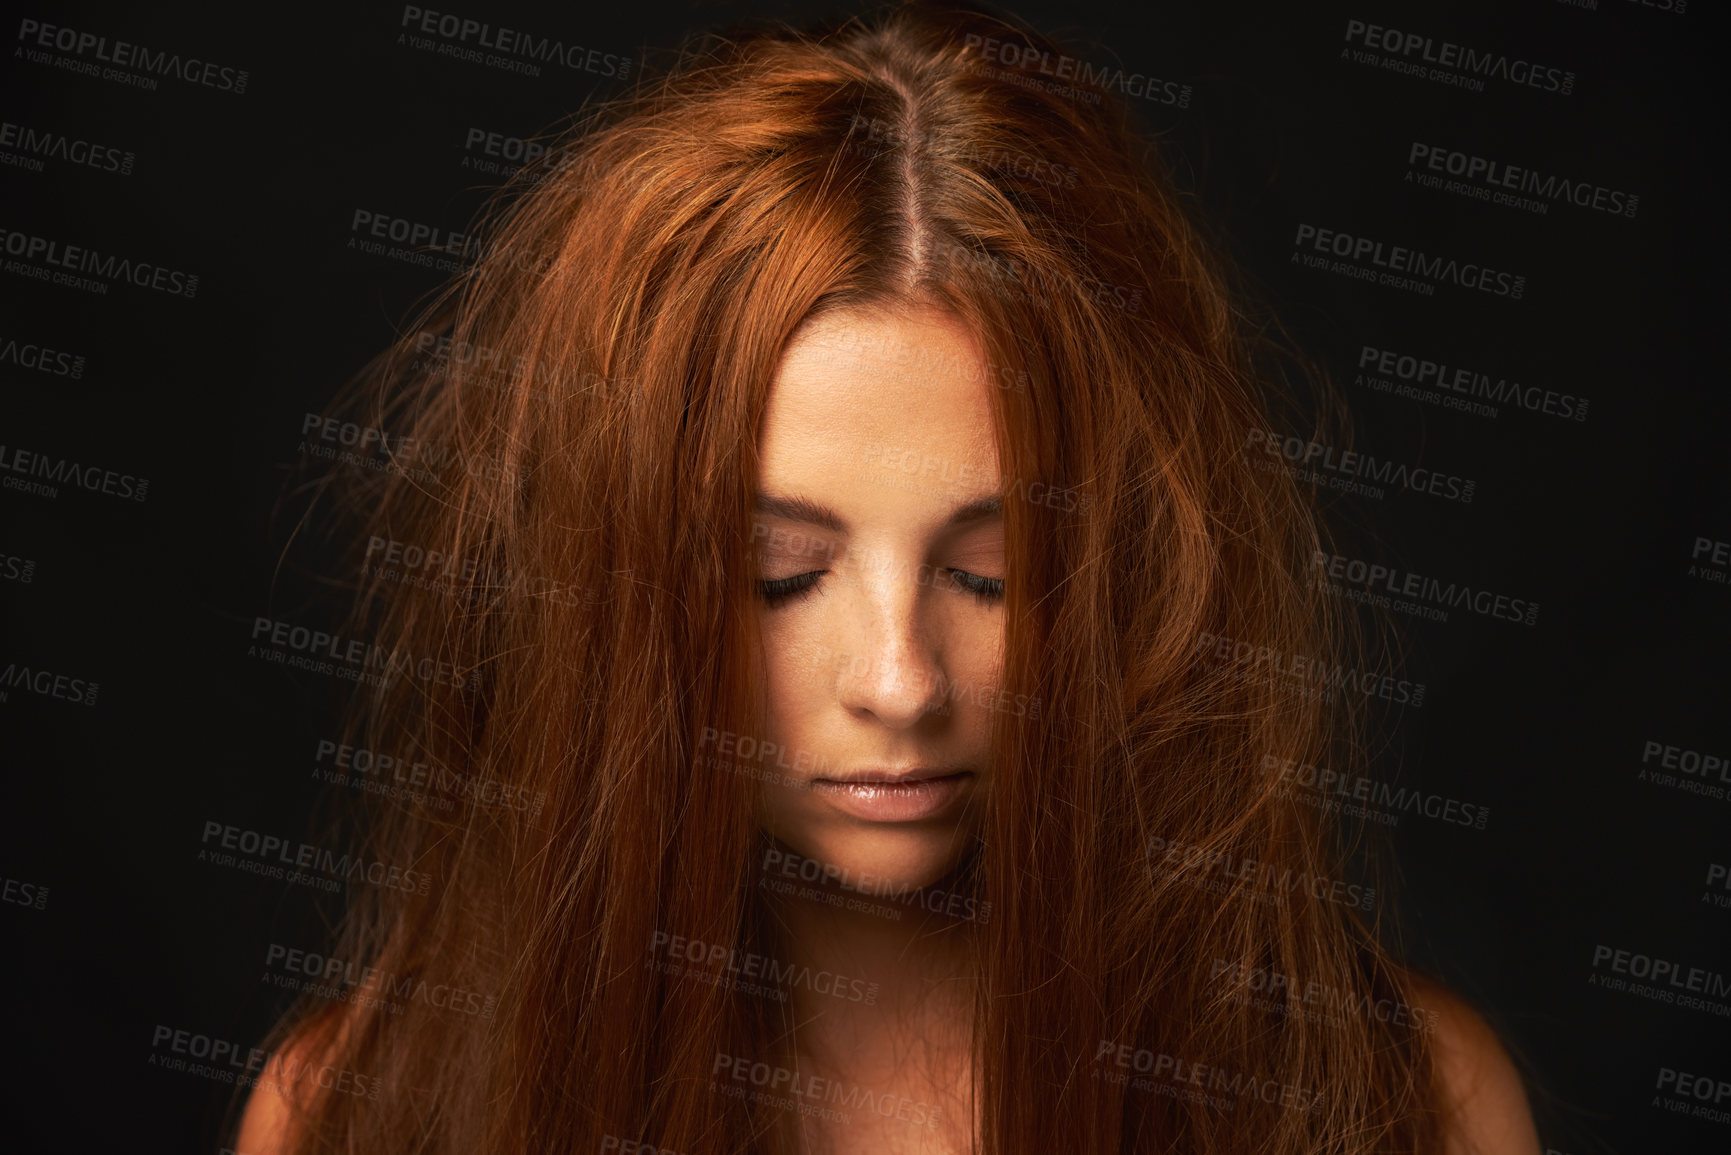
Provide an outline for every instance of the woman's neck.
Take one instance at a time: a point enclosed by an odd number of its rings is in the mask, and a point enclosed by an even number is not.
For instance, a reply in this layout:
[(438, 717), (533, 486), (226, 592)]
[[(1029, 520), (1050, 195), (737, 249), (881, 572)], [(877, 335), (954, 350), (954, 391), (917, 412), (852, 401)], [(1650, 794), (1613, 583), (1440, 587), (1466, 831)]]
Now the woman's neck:
[[(975, 925), (914, 904), (873, 898), (831, 886), (822, 895), (842, 905), (793, 896), (776, 898), (769, 907), (773, 952), (796, 975), (790, 994), (791, 1056), (802, 1069), (839, 1082), (838, 1098), (874, 1104), (874, 1113), (893, 1117), (873, 1124), (920, 1132), (912, 1150), (945, 1149), (927, 1144), (943, 1133), (972, 1131), (971, 1079), (976, 982)], [(845, 1129), (853, 1140), (864, 1137), (857, 1123)], [(884, 1112), (884, 1105), (893, 1102), (897, 1111)]]

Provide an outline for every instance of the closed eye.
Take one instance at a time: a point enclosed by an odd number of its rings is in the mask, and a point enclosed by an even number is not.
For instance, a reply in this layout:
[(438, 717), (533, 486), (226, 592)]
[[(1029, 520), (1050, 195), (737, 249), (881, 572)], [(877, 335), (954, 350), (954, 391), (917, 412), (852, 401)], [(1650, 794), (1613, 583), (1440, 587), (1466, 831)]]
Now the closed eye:
[(829, 571), (812, 571), (784, 578), (759, 580), (759, 592), (768, 606), (773, 608), (791, 600), (808, 596), (815, 588), (819, 579)]
[[(810, 571), (805, 573), (777, 579), (763, 579), (758, 582), (760, 596), (771, 609), (811, 595), (816, 589), (820, 579), (830, 571)], [(1005, 594), (1005, 579), (987, 577), (956, 569), (944, 569), (937, 572), (948, 576), (948, 582), (933, 582), (948, 591), (973, 595), (981, 604), (990, 605), (1002, 600)]]
[(990, 578), (955, 569), (944, 570), (950, 577), (950, 588), (958, 592), (965, 592), (973, 595), (983, 604), (991, 604), (1003, 599), (1005, 591), (1005, 581), (1001, 578)]

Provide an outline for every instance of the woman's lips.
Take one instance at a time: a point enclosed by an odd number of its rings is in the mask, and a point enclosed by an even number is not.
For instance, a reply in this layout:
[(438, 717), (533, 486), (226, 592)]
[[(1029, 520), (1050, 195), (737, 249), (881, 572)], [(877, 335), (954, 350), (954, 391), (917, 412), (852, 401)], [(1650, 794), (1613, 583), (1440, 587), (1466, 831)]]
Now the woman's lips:
[(814, 779), (811, 788), (844, 813), (869, 821), (882, 822), (904, 822), (931, 818), (955, 803), (972, 784), (975, 776), (972, 771), (915, 771), (903, 774), (861, 774), (842, 779)]

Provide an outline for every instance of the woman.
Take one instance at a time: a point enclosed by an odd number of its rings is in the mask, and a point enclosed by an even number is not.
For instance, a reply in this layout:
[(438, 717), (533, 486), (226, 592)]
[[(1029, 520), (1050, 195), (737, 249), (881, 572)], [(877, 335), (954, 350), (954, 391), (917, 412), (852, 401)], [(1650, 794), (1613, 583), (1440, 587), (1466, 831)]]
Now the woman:
[(1001, 19), (916, 5), (826, 32), (754, 34), (692, 55), (671, 76), (596, 115), (514, 192), (478, 260), (368, 374), (383, 457), (346, 476), (367, 627), (383, 652), (412, 656), (359, 709), (355, 747), (429, 767), (425, 788), (380, 808), (367, 857), (433, 877), (430, 895), (361, 887), (320, 989), (280, 1026), (240, 1129), (239, 1151), (980, 1151), (1537, 1152), (1519, 1077), (1478, 1016), (1386, 952), (1320, 814), (1282, 794), (1270, 766), (1347, 765), (1360, 753), (1347, 627), (1305, 577), (1322, 539), (1306, 497), (1286, 474), (1259, 471), (1239, 447), (1272, 422), (1226, 282), (1109, 93), (1066, 79), (1061, 49)]

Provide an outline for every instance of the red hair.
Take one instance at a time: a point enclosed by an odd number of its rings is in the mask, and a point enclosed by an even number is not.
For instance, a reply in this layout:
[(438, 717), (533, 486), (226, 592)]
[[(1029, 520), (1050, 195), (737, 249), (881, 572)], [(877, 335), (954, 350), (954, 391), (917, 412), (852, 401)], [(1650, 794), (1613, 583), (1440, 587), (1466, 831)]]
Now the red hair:
[[(370, 571), (356, 599), (364, 637), (474, 673), (457, 687), (401, 677), (356, 703), (358, 741), (445, 768), (468, 794), (454, 810), (414, 799), (381, 806), (367, 832), (371, 854), (436, 878), (427, 898), (376, 888), (351, 908), (334, 956), (497, 1001), (489, 1018), (409, 1000), (399, 1012), (304, 1002), (276, 1032), (380, 1082), (377, 1100), (324, 1093), (299, 1118), (299, 1151), (589, 1151), (610, 1135), (688, 1154), (790, 1149), (781, 1112), (710, 1092), (717, 1055), (774, 1057), (786, 1028), (762, 1001), (644, 965), (657, 932), (748, 950), (762, 947), (753, 777), (705, 767), (705, 733), (764, 734), (749, 538), (757, 427), (782, 349), (802, 321), (829, 308), (923, 305), (950, 311), (978, 335), (991, 371), (1000, 459), (1011, 493), (1062, 492), (1066, 501), (1007, 500), (1006, 691), (1044, 707), (994, 720), (994, 780), (978, 845), (953, 883), (992, 911), (980, 926), (974, 1068), (983, 1151), (1430, 1152), (1437, 1142), (1427, 1033), (1365, 1009), (1414, 1002), (1410, 983), (1361, 911), (1336, 900), (1345, 861), (1321, 814), (1279, 797), (1269, 764), (1344, 764), (1362, 753), (1350, 694), (1302, 675), (1359, 663), (1347, 622), (1307, 577), (1323, 533), (1309, 497), (1285, 473), (1257, 471), (1242, 450), (1249, 431), (1269, 428), (1271, 396), (1225, 274), (1119, 101), (1044, 86), (979, 52), (987, 37), (1060, 53), (1038, 34), (983, 15), (909, 5), (822, 31), (762, 31), (694, 49), (671, 73), (594, 113), (549, 153), (558, 163), (504, 190), (482, 254), (363, 377), (361, 421), (404, 437), (394, 468), (340, 480), (356, 543), (382, 537), (464, 562), (450, 582), (413, 585)], [(1304, 658), (1303, 666), (1234, 661), (1241, 647)], [(1305, 1002), (1312, 989), (1332, 992), (1326, 1017)]]

